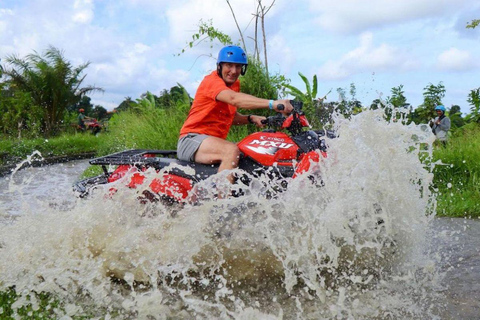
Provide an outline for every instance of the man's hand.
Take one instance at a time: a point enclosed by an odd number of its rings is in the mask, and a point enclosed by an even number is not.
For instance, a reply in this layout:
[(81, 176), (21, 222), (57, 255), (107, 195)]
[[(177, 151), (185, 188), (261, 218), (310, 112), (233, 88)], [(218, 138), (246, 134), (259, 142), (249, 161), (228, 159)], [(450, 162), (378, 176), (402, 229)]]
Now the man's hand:
[(262, 120), (264, 120), (267, 118), (263, 116), (251, 115), (250, 118), (253, 124), (255, 124), (257, 127), (262, 128), (265, 126), (262, 122)]
[[(293, 107), (288, 99), (283, 99), (285, 100), (278, 100), (274, 101), (274, 105), (273, 109), (276, 111), (285, 115), (289, 115), (293, 110)], [(278, 105), (280, 105), (280, 104), (284, 106), (284, 109), (282, 110), (278, 110)]]

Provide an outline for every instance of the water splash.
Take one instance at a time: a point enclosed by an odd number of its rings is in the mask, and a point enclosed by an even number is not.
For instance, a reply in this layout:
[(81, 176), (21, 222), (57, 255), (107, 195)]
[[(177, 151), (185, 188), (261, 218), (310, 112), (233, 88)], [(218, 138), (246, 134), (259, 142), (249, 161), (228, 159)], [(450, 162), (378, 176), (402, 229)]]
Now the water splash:
[[(3, 289), (14, 286), (20, 295), (16, 307), (29, 302), (24, 298), (31, 292), (48, 292), (65, 307), (56, 309), (57, 317), (81, 315), (121, 319), (209, 318), (255, 319), (311, 319), (434, 318), (440, 308), (439, 273), (431, 256), (427, 254), (428, 242), (426, 230), (433, 216), (435, 200), (430, 188), (432, 171), (418, 159), (431, 155), (432, 134), (418, 126), (384, 121), (382, 111), (366, 111), (349, 120), (336, 119), (338, 138), (328, 140), (330, 154), (315, 171), (322, 183), (313, 184), (307, 175), (291, 181), (287, 190), (272, 196), (268, 181), (256, 180), (248, 187), (242, 186), (246, 194), (240, 198), (206, 201), (172, 209), (159, 202), (143, 204), (136, 200), (142, 190), (121, 188), (122, 181), (117, 182), (119, 191), (111, 197), (108, 188), (99, 188), (87, 199), (78, 200), (72, 207), (41, 206), (42, 210), (25, 209), (14, 222), (0, 225), (0, 284)], [(155, 173), (147, 170), (147, 179), (154, 179)], [(212, 181), (204, 181), (207, 190)]]

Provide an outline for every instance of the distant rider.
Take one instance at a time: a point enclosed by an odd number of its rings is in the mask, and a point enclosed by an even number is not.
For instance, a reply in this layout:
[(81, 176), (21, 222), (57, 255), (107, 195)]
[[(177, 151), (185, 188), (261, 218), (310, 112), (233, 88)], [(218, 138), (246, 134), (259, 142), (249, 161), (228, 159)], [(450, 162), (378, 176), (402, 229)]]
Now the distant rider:
[(436, 135), (437, 140), (441, 142), (445, 147), (447, 142), (448, 136), (448, 130), (449, 132), (451, 126), (451, 122), (449, 118), (445, 115), (446, 108), (442, 105), (438, 105), (435, 109), (437, 116), (431, 123), (433, 133)]
[(79, 110), (78, 121), (78, 125), (81, 130), (84, 131), (86, 130), (85, 121), (86, 120), (91, 120), (92, 118), (85, 116), (84, 112), (85, 112), (83, 108), (82, 108), (80, 109)]
[[(271, 100), (259, 98), (240, 92), (240, 85), (239, 76), (245, 74), (248, 65), (247, 56), (243, 49), (237, 46), (226, 46), (219, 51), (217, 62), (217, 69), (204, 78), (198, 88), (191, 108), (187, 118), (181, 130), (177, 148), (177, 155), (179, 159), (206, 164), (220, 163), (218, 171), (234, 169), (238, 166), (240, 151), (236, 144), (225, 140), (232, 124), (241, 125), (252, 123), (259, 127), (263, 127), (262, 121), (265, 117), (254, 115), (243, 115), (237, 112), (237, 108), (250, 110), (255, 109), (270, 109), (287, 114), (294, 109), (288, 100)], [(280, 111), (276, 106), (283, 104), (286, 108)], [(228, 178), (232, 183), (234, 179), (231, 174)]]

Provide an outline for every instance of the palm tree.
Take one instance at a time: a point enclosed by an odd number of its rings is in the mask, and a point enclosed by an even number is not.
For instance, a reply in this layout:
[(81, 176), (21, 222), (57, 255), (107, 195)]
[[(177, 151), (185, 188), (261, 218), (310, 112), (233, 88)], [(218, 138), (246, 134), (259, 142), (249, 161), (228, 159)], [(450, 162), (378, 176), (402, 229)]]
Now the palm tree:
[(7, 82), (11, 89), (29, 93), (35, 105), (39, 107), (42, 111), (42, 119), (40, 119), (45, 137), (54, 135), (58, 132), (68, 106), (78, 103), (86, 93), (97, 90), (103, 91), (102, 89), (94, 86), (80, 87), (86, 75), (82, 76), (82, 72), (89, 66), (89, 62), (82, 64), (77, 67), (73, 67), (64, 57), (62, 52), (57, 48), (50, 46), (42, 56), (35, 52), (22, 59), (14, 55), (7, 57), (6, 61), (12, 66), (10, 69), (5, 69), (4, 74), (7, 78)]

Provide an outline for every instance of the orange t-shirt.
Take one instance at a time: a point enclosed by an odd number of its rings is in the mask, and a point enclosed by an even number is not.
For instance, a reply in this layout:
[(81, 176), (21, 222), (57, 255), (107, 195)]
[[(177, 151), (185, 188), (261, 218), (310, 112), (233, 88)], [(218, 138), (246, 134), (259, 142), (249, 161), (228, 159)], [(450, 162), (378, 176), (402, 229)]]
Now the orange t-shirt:
[(240, 91), (240, 83), (238, 79), (232, 86), (228, 87), (223, 80), (217, 73), (217, 71), (214, 71), (203, 79), (197, 90), (194, 101), (184, 124), (180, 131), (180, 136), (190, 133), (204, 134), (225, 139), (233, 122), (237, 109), (236, 107), (220, 101), (216, 101), (216, 97), (222, 90), (232, 90), (238, 92)]

